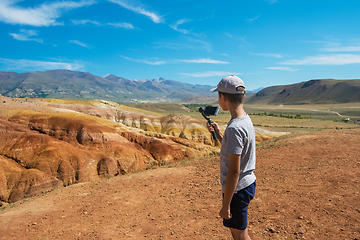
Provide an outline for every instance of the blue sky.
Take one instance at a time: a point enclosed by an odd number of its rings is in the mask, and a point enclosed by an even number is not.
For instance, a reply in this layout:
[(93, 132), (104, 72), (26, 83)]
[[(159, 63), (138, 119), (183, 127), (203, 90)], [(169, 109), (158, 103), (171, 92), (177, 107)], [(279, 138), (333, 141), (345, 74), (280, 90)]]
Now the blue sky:
[(248, 90), (275, 85), (291, 84), (318, 78), (352, 79), (360, 78), (360, 0), (236, 0), (232, 1), (206, 0), (86, 0), (78, 1), (0, 0), (0, 71), (28, 72), (55, 69), (65, 69), (90, 72), (101, 77), (109, 73), (129, 79), (152, 79), (161, 77), (187, 83), (215, 86), (222, 77), (233, 74), (243, 78)]

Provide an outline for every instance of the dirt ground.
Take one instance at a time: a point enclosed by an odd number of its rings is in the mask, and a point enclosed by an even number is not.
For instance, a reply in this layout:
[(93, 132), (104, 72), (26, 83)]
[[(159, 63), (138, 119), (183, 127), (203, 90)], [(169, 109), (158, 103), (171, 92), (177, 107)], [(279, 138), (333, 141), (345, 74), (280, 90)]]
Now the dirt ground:
[[(221, 202), (218, 167), (218, 156), (208, 159), (199, 159), (181, 162), (167, 166), (93, 182), (81, 183), (54, 190), (43, 195), (5, 206), (0, 212), (0, 239), (159, 239), (231, 239), (229, 230), (222, 226), (222, 221), (218, 214)], [(360, 239), (360, 198), (359, 194), (360, 184), (360, 130), (324, 130), (319, 132), (307, 133), (294, 133), (260, 143), (257, 148), (257, 190), (255, 199), (251, 202), (249, 212), (249, 230), (252, 240), (281, 239)]]

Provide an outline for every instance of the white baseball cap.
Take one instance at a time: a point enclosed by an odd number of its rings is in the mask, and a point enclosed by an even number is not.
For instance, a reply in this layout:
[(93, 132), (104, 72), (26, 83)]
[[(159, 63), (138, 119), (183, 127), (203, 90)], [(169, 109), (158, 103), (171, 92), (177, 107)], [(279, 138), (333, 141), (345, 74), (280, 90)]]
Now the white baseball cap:
[[(215, 91), (222, 92), (232, 94), (245, 94), (246, 92), (243, 88), (245, 88), (245, 85), (243, 81), (238, 77), (234, 75), (233, 75), (222, 78), (221, 80), (218, 84), (216, 88), (212, 89), (211, 88), (211, 92), (217, 92)], [(241, 87), (243, 87), (242, 88), (238, 88)]]

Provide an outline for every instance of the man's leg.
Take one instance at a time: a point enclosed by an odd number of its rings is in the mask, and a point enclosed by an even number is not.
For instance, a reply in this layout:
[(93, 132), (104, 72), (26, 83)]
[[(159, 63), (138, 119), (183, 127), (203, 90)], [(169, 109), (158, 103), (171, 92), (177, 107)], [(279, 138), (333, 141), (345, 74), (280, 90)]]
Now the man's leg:
[[(230, 209), (232, 214), (232, 219), (223, 219), (224, 226), (230, 228), (232, 235), (234, 240), (252, 240), (248, 234), (247, 222), (248, 214), (248, 207), (250, 200), (255, 196), (255, 190), (256, 182), (241, 190), (234, 194), (230, 205)], [(244, 228), (246, 229), (240, 230), (236, 228)]]
[(244, 229), (245, 230), (240, 230), (232, 228), (230, 228), (231, 232), (232, 235), (234, 240), (251, 240), (250, 236), (248, 234), (248, 228)]

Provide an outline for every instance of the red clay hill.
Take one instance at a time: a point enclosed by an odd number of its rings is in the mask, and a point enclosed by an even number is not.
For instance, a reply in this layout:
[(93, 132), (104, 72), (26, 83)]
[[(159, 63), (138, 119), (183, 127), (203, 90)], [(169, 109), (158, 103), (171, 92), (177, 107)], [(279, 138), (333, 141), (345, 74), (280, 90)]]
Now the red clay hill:
[[(34, 196), (43, 193), (60, 186), (67, 186), (77, 183), (97, 180), (145, 169), (183, 160), (212, 156), (218, 153), (220, 146), (215, 146), (205, 126), (205, 121), (201, 121), (183, 114), (172, 114), (162, 117), (158, 117), (129, 111), (129, 108), (109, 101), (49, 100), (13, 99), (0, 96), (0, 180), (0, 202), (11, 203), (26, 197)], [(258, 136), (258, 141), (262, 141), (274, 136), (267, 137), (263, 134)]]
[(70, 104), (56, 104), (34, 100), (5, 98), (1, 96), (0, 133), (0, 180), (0, 201), (9, 203), (50, 190), (56, 187), (71, 185), (75, 183), (97, 180), (155, 166), (160, 166), (170, 162), (214, 155), (219, 150), (213, 144), (203, 122), (184, 115), (174, 114), (162, 118), (125, 111), (109, 102), (95, 102), (94, 106)]

